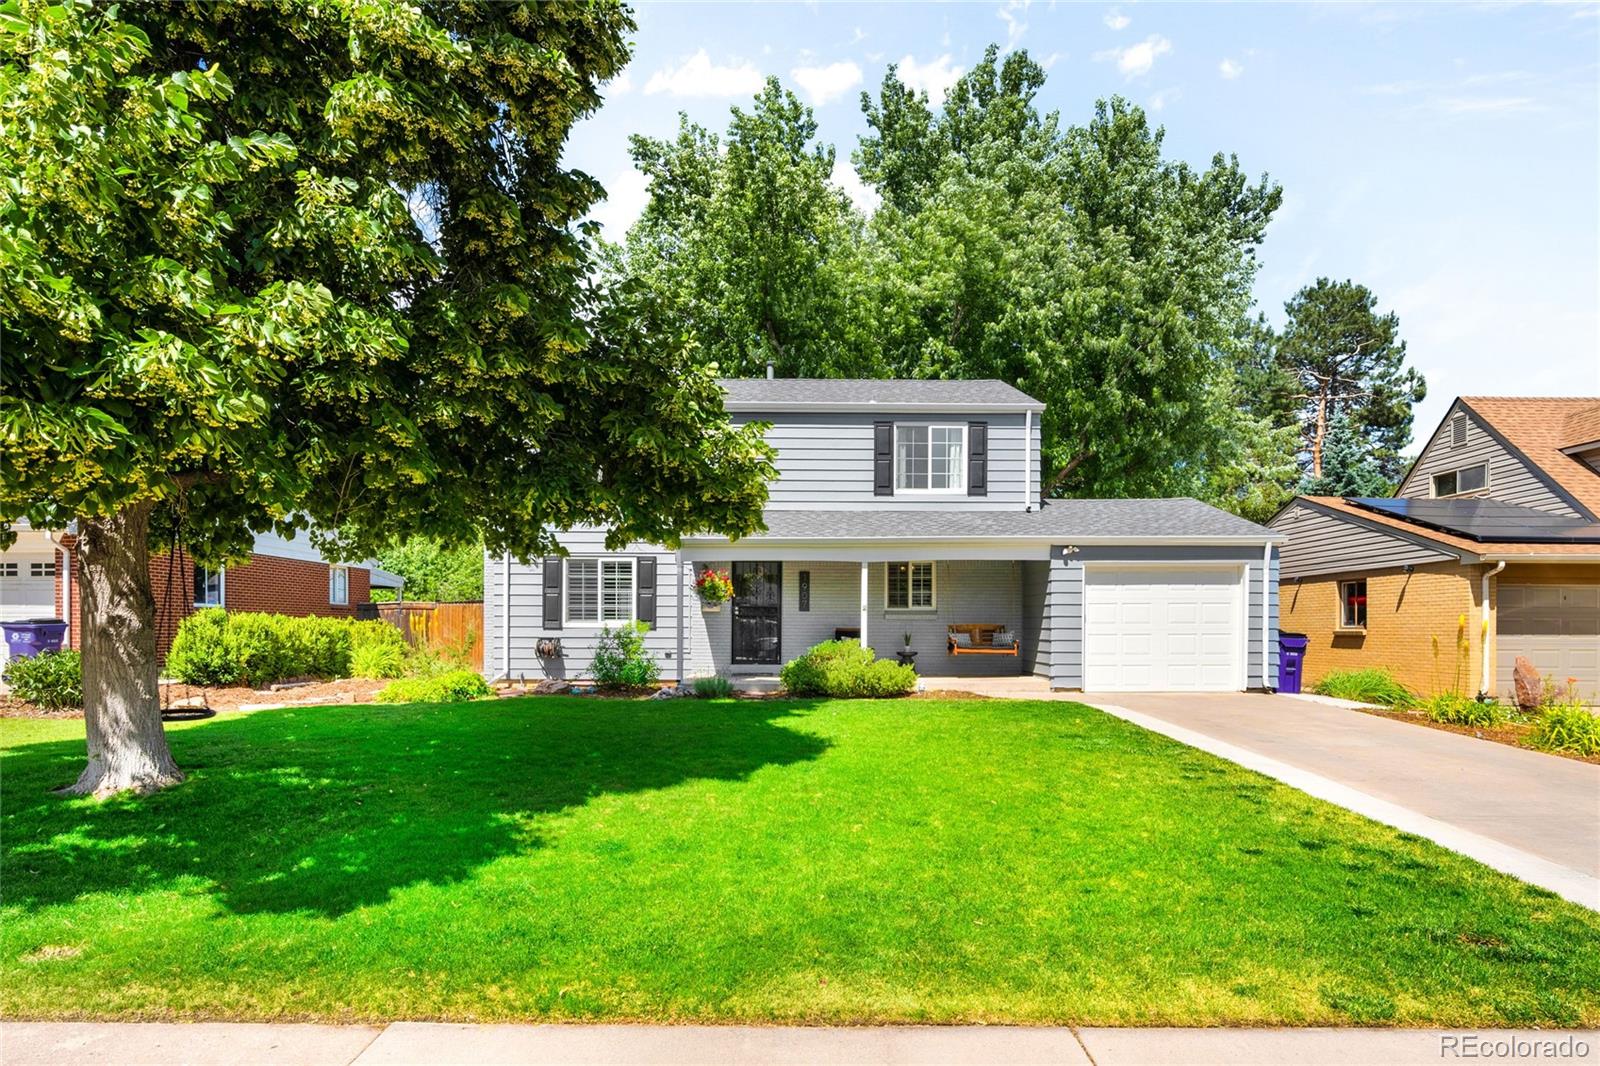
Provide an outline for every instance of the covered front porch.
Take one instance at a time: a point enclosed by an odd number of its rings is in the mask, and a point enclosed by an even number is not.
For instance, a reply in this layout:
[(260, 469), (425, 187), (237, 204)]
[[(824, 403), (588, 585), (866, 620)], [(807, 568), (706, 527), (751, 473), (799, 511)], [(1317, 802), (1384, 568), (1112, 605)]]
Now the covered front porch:
[[(685, 662), (691, 675), (770, 675), (817, 643), (833, 639), (856, 639), (883, 659), (909, 654), (920, 675), (943, 677), (1016, 677), (1033, 675), (1037, 669), (1049, 567), (1048, 545), (1036, 551), (970, 547), (940, 551), (906, 545), (856, 549), (857, 558), (840, 558), (841, 548), (743, 551), (684, 551), (694, 579), (705, 569), (728, 570), (736, 592), (730, 603), (708, 608), (687, 596), (681, 606)], [(968, 631), (981, 626), (975, 648), (951, 648), (952, 627)]]

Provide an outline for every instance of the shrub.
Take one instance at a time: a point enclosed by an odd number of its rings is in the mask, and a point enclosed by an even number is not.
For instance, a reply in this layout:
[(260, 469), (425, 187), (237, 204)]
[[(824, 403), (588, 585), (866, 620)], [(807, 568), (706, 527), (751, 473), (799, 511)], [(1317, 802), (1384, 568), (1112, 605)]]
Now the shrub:
[(427, 678), (409, 678), (392, 682), (376, 695), (376, 701), (384, 703), (449, 703), (465, 701), (491, 695), (491, 690), (482, 675), (469, 670), (457, 670)]
[(209, 608), (190, 615), (181, 622), (168, 654), (165, 670), (168, 675), (190, 684), (220, 686), (236, 684), (239, 679), (238, 665), (227, 647), (225, 636), (228, 618), (227, 612), (220, 608)]
[(645, 649), (644, 636), (650, 627), (641, 621), (615, 628), (602, 627), (597, 641), (591, 668), (591, 676), (599, 687), (645, 687), (655, 684), (659, 675), (659, 668), (654, 659)]
[(1381, 668), (1331, 672), (1315, 684), (1313, 691), (1322, 695), (1364, 703), (1403, 708), (1414, 705), (1415, 699), (1412, 693)]
[(1573, 700), (1563, 703), (1546, 705), (1528, 739), (1536, 747), (1550, 751), (1568, 752), (1588, 756), (1600, 756), (1600, 719), (1580, 701)]
[(820, 643), (782, 668), (780, 675), (786, 689), (795, 695), (822, 695), (841, 698), (884, 697), (905, 695), (915, 690), (917, 682), (915, 671), (910, 667), (885, 659), (875, 659), (872, 651), (851, 640), (835, 640)]
[(733, 687), (730, 679), (720, 676), (710, 676), (695, 679), (693, 683), (693, 693), (697, 698), (706, 699), (724, 699), (731, 698), (733, 694)]
[(1509, 721), (1509, 712), (1503, 705), (1492, 701), (1481, 702), (1475, 699), (1451, 693), (1442, 693), (1423, 700), (1421, 707), (1433, 721), (1476, 728), (1490, 727)]
[(280, 633), (284, 651), (284, 677), (300, 677), (337, 678), (350, 676), (353, 650), (353, 634), (347, 620), (316, 617), (287, 617), (279, 615), (267, 615)]
[(357, 646), (352, 652), (350, 673), (352, 677), (379, 679), (399, 678), (404, 675), (406, 667), (405, 648), (403, 644), (388, 644), (370, 643)]
[(58, 710), (82, 707), (82, 674), (80, 653), (74, 650), (62, 650), (29, 657), (10, 658), (3, 673), (15, 696), (44, 710)]

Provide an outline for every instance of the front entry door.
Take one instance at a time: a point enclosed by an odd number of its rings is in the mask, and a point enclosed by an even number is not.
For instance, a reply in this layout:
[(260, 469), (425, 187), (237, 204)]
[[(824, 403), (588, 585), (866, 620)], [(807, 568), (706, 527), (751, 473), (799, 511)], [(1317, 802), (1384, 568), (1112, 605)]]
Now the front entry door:
[(734, 562), (732, 570), (734, 592), (732, 603), (732, 662), (736, 664), (777, 664), (781, 662), (781, 609), (782, 565), (778, 562)]

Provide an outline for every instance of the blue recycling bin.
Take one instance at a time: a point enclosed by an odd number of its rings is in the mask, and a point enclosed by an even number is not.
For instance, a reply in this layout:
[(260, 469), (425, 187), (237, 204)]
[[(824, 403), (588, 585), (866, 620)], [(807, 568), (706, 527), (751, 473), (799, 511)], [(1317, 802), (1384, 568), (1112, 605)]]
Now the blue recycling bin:
[(1277, 690), (1281, 693), (1301, 693), (1304, 655), (1309, 643), (1307, 635), (1292, 633), (1280, 633), (1280, 657)]
[(55, 652), (61, 650), (67, 628), (66, 622), (58, 618), (40, 618), (0, 623), (10, 658), (32, 657), (45, 652)]

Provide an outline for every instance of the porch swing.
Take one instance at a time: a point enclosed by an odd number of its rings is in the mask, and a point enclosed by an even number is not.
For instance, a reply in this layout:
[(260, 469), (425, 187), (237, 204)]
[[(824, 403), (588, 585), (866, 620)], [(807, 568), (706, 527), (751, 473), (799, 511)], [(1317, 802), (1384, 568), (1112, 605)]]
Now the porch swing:
[[(174, 527), (168, 554), (164, 598), (157, 616), (158, 634), (163, 631), (177, 633), (174, 623), (175, 603), (173, 596), (174, 575), (177, 565), (179, 536), (182, 519), (180, 514), (178, 524)], [(161, 718), (165, 721), (179, 721), (200, 720), (215, 716), (216, 710), (210, 706), (208, 697), (202, 688), (200, 705), (186, 705), (175, 709), (172, 705), (172, 684), (161, 684), (158, 678), (158, 685), (161, 690)]]
[(1003, 655), (1015, 657), (1019, 655), (1018, 642), (1006, 632), (1006, 626), (998, 624), (949, 624), (947, 628), (947, 647), (950, 655)]

